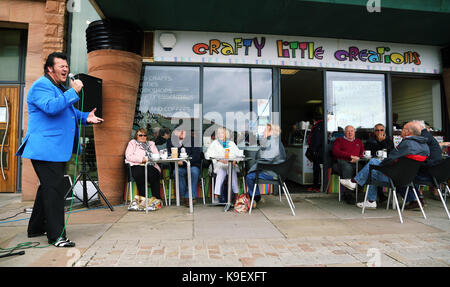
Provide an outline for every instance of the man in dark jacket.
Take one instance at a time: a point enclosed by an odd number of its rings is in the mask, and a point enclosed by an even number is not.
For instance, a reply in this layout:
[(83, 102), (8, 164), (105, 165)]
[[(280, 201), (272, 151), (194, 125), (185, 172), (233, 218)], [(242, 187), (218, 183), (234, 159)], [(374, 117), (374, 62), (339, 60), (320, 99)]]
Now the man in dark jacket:
[[(442, 153), (441, 148), (439, 144), (432, 134), (428, 130), (424, 122), (422, 121), (412, 121), (421, 127), (421, 136), (427, 139), (427, 144), (430, 150), (430, 155), (423, 164), (426, 166), (430, 166), (434, 165), (438, 163), (442, 160)], [(413, 192), (410, 188), (406, 197), (406, 202), (405, 209), (416, 209), (420, 208), (416, 198), (415, 197)], [(420, 169), (418, 174), (415, 179), (419, 181), (431, 181), (431, 177), (422, 169)], [(423, 195), (418, 193), (422, 206), (425, 204), (423, 197)], [(406, 191), (406, 188), (402, 188), (398, 193), (403, 196)]]
[(370, 150), (372, 156), (375, 156), (377, 151), (380, 150), (386, 149), (388, 154), (394, 149), (394, 144), (392, 140), (388, 137), (386, 137), (385, 128), (383, 124), (379, 123), (374, 128), (374, 136), (369, 138), (366, 143), (365, 146), (365, 151)]
[[(173, 131), (173, 136), (167, 140), (167, 149), (170, 151), (172, 147), (178, 147), (178, 155), (180, 155), (183, 148), (185, 149), (186, 154), (190, 157), (191, 169), (190, 168), (191, 174), (192, 193), (193, 202), (194, 204), (196, 198), (198, 181), (201, 170), (201, 162), (203, 155), (201, 147), (194, 147), (194, 139), (192, 135), (186, 144), (186, 131), (182, 129), (177, 129)], [(178, 171), (179, 175), (179, 179), (180, 197), (184, 198), (184, 202), (185, 206), (189, 206), (189, 198), (187, 182), (187, 164), (181, 161), (177, 163), (179, 166)]]
[[(355, 182), (350, 182), (344, 186), (352, 190), (356, 188), (356, 184), (363, 186), (367, 182), (369, 175), (369, 165), (379, 165), (381, 166), (393, 164), (400, 158), (405, 157), (418, 161), (423, 162), (429, 157), (430, 151), (427, 143), (427, 139), (421, 136), (421, 126), (415, 122), (409, 122), (404, 125), (401, 135), (403, 139), (396, 149), (395, 149), (389, 154), (387, 158), (382, 161), (375, 158), (371, 159), (367, 165), (362, 169), (354, 179)], [(371, 185), (368, 190), (367, 201), (358, 203), (357, 206), (361, 208), (365, 205), (368, 208), (376, 209), (377, 189)], [(372, 174), (372, 179), (381, 182), (388, 182), (388, 178), (382, 173), (375, 170)]]
[(311, 149), (313, 156), (312, 163), (313, 161), (313, 186), (307, 189), (309, 191), (320, 192), (320, 179), (321, 171), (320, 164), (323, 164), (323, 135), (324, 137), (322, 114), (314, 114), (314, 119), (313, 117), (314, 124), (311, 130), (310, 136), (308, 138), (308, 149)]

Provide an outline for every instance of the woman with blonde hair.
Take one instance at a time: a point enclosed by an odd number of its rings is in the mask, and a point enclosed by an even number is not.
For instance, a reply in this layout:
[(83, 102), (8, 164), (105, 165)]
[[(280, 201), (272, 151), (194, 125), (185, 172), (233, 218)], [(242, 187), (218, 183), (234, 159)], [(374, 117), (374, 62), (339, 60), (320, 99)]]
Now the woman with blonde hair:
[[(158, 149), (153, 141), (148, 140), (148, 135), (146, 129), (141, 128), (136, 131), (133, 139), (128, 144), (125, 153), (125, 162), (130, 164), (132, 175), (136, 182), (139, 196), (145, 197), (145, 168), (144, 164), (151, 158), (152, 153), (158, 153)], [(161, 200), (160, 189), (160, 174), (161, 170), (158, 164), (155, 163), (147, 165), (147, 173), (153, 197)]]
[[(261, 147), (257, 154), (256, 158), (256, 162), (249, 168), (248, 173), (246, 177), (247, 188), (249, 195), (253, 197), (253, 193), (254, 187), (256, 180), (256, 171), (258, 163), (271, 164), (278, 164), (284, 162), (286, 159), (286, 155), (285, 150), (280, 138), (281, 130), (279, 126), (275, 124), (268, 123), (265, 128), (263, 137), (260, 142)], [(258, 178), (262, 179), (273, 180), (277, 175), (272, 171), (264, 170), (258, 173)], [(256, 203), (260, 201), (261, 198), (258, 186), (256, 190), (254, 197), (253, 208), (256, 207)]]
[[(212, 158), (213, 166), (214, 173), (216, 174), (216, 178), (214, 190), (214, 196), (216, 200), (220, 198), (220, 192), (228, 171), (228, 162), (225, 160), (217, 160), (213, 158), (224, 158), (226, 150), (228, 150), (228, 156), (231, 158), (239, 156), (239, 149), (233, 141), (229, 140), (230, 134), (228, 130), (224, 127), (219, 127), (216, 132), (216, 139), (210, 144), (204, 156), (208, 159)], [(228, 176), (232, 176), (232, 190), (235, 195), (239, 192), (237, 173), (239, 167), (234, 163), (233, 163), (232, 174)]]

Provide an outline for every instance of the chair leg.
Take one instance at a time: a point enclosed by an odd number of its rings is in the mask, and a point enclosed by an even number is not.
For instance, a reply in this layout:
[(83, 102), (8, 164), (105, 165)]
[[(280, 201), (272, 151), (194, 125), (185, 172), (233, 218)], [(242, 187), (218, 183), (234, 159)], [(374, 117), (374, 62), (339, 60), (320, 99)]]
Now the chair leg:
[(393, 194), (393, 201), (395, 202), (397, 210), (400, 220), (401, 223), (403, 223), (403, 219), (401, 214), (401, 210), (400, 210), (398, 201), (397, 199), (396, 190), (394, 187)]
[(391, 188), (388, 188), (388, 197), (386, 209), (387, 211), (389, 208), (389, 206), (392, 192)]
[(171, 203), (171, 196), (172, 186), (172, 182), (170, 178), (169, 181), (169, 195), (168, 204), (170, 207)]
[(338, 193), (339, 203), (341, 200), (341, 191), (340, 180), (340, 176), (338, 176)]
[(211, 201), (214, 205), (215, 201), (215, 196), (214, 192), (215, 188), (214, 177), (211, 177), (211, 182), (212, 190), (211, 197)]
[(285, 183), (284, 181), (283, 184), (283, 185), (287, 192), (287, 194), (292, 205), (295, 210), (295, 206), (294, 204), (291, 196), (286, 184)]
[(289, 191), (288, 193), (287, 189), (285, 189), (284, 185), (282, 188), (286, 197), (286, 199), (288, 203), (290, 208), (293, 215), (294, 216), (295, 216), (295, 212), (293, 206), (293, 202), (291, 202), (290, 195), (288, 195)]
[[(442, 195), (442, 193), (439, 187), (437, 189), (441, 200), (443, 204), (445, 210), (449, 219), (450, 219), (450, 214), (446, 205), (446, 203)], [(445, 187), (448, 188), (448, 186)]]
[(130, 205), (132, 201), (132, 194), (133, 196), (132, 187), (132, 183), (130, 180), (127, 190), (127, 200), (129, 200)]
[(278, 185), (278, 189), (279, 197), (280, 202), (282, 202), (281, 193), (281, 187), (282, 186)]
[(205, 204), (205, 199), (204, 184), (204, 179), (202, 178), (200, 178), (201, 182), (202, 195), (203, 199), (203, 203), (205, 206), (206, 202)]
[(128, 198), (129, 188), (129, 184), (127, 184), (126, 187), (126, 193), (125, 200), (124, 204), (127, 205), (128, 203)]
[(256, 191), (257, 183), (255, 182), (253, 190), (251, 202), (250, 207), (249, 214), (251, 214), (253, 206), (254, 198)]
[(423, 208), (417, 193), (414, 186), (412, 186), (413, 191), (416, 199), (418, 203), (424, 218), (424, 219), (428, 219), (427, 218), (426, 216)]
[(321, 184), (320, 191), (323, 192), (323, 164), (318, 165), (320, 166), (320, 172), (321, 170), (320, 175)]
[(445, 188), (444, 197), (445, 203), (447, 199), (447, 193), (450, 194), (450, 189), (447, 184), (445, 184)]
[(165, 181), (163, 177), (162, 181), (164, 194), (165, 206), (167, 206), (167, 198), (166, 194)]
[(369, 185), (367, 185), (367, 189), (365, 195), (363, 203), (362, 214), (364, 214), (365, 210), (366, 200), (367, 202), (368, 191)]
[(402, 209), (401, 209), (403, 213), (404, 209), (406, 202), (406, 198), (409, 190), (409, 186), (408, 186), (405, 193), (403, 197), (403, 199)]

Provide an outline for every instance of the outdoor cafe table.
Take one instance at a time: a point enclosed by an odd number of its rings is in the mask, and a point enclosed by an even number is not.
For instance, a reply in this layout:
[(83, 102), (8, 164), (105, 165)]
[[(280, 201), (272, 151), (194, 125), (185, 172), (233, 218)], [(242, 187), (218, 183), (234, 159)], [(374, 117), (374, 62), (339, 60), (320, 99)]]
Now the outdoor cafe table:
[[(228, 198), (226, 203), (214, 203), (211, 205), (220, 205), (225, 204), (224, 210), (225, 212), (229, 210), (231, 206), (231, 195), (232, 185), (231, 187), (232, 181), (232, 166), (234, 161), (238, 162), (252, 159), (251, 157), (247, 157), (244, 156), (240, 157), (231, 157), (227, 158), (223, 157), (211, 157), (208, 159), (212, 159), (220, 161), (221, 160), (227, 161), (228, 165), (228, 173), (227, 171), (228, 177), (228, 185), (227, 190)], [(214, 193), (214, 191), (211, 192)]]
[[(163, 159), (161, 158), (157, 159), (149, 158), (145, 165), (145, 186), (147, 187), (148, 182), (147, 173), (148, 173), (147, 169), (147, 165), (154, 163), (174, 163), (175, 169), (175, 173), (176, 195), (176, 205), (180, 207), (179, 188), (179, 179), (178, 166), (177, 162), (182, 161), (187, 164), (188, 189), (189, 197), (189, 209), (190, 213), (193, 213), (193, 201), (191, 181), (191, 173), (190, 168), (191, 166), (190, 161), (191, 157), (182, 157), (180, 158), (169, 158)], [(146, 213), (148, 213), (148, 190), (146, 187), (145, 191), (146, 205)]]

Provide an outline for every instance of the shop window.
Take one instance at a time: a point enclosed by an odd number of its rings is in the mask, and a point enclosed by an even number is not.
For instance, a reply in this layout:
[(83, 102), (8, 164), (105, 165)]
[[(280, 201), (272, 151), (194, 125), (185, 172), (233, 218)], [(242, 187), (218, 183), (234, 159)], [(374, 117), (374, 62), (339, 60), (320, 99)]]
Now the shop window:
[(326, 72), (327, 90), (327, 126), (331, 139), (342, 134), (345, 126), (352, 125), (356, 131), (356, 136), (364, 141), (372, 131), (374, 126), (379, 123), (386, 125), (385, 85), (383, 74), (350, 73), (344, 72)]
[(439, 132), (442, 128), (441, 94), (440, 84), (439, 80), (429, 79), (424, 79), (397, 77), (392, 76), (392, 101), (393, 121), (395, 129), (400, 129), (403, 124), (412, 120), (422, 120), (429, 124), (432, 129)]
[(0, 29), (0, 81), (19, 81), (20, 56), (21, 52), (20, 50), (20, 46), (21, 30), (6, 30)]
[(204, 67), (203, 105), (203, 143), (206, 148), (214, 137), (214, 132), (218, 126), (224, 126), (231, 131), (232, 138), (237, 144), (241, 148), (248, 146), (256, 146), (258, 137), (262, 135), (265, 127), (267, 123), (272, 123), (279, 118), (273, 114), (272, 105), (272, 69), (267, 69)]
[(181, 126), (186, 130), (197, 131), (196, 140), (196, 145), (201, 145), (200, 128), (200, 114), (201, 112), (199, 103), (200, 83), (200, 67), (165, 66), (144, 66), (144, 70), (139, 91), (132, 136), (137, 129), (146, 127), (151, 139), (155, 140), (161, 129), (167, 129), (172, 132), (176, 127)]

